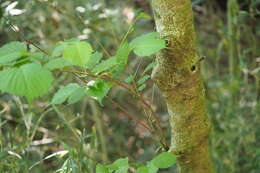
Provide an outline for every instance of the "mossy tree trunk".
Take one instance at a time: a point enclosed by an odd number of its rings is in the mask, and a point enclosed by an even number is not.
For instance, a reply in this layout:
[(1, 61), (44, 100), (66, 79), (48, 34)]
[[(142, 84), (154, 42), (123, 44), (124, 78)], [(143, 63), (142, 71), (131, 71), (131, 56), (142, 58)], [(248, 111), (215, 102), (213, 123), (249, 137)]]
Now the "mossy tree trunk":
[(156, 24), (156, 28), (162, 38), (167, 39), (167, 48), (159, 53), (157, 56), (157, 65), (153, 72), (152, 77), (165, 97), (167, 104), (170, 117), (171, 131), (172, 138), (171, 145), (171, 151), (178, 155), (178, 165), (180, 173), (214, 173), (208, 148), (208, 139), (210, 128), (206, 110), (205, 95), (204, 88), (200, 72), (200, 59), (196, 53), (195, 32), (193, 22), (193, 16), (191, 4), (191, 0), (151, 0)]

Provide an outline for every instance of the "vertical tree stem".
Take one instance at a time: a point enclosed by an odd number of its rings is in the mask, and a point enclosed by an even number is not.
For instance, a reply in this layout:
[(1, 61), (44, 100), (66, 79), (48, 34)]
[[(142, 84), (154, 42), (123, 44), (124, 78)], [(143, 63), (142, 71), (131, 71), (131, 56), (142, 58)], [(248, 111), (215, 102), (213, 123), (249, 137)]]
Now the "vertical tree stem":
[(107, 148), (106, 139), (104, 134), (104, 130), (103, 126), (102, 117), (99, 106), (96, 101), (92, 100), (90, 100), (90, 104), (92, 112), (94, 117), (94, 121), (95, 121), (99, 137), (101, 145), (102, 155), (102, 159), (104, 162), (108, 162), (108, 157)]
[(191, 0), (151, 0), (156, 24), (156, 28), (162, 38), (167, 41), (167, 48), (159, 53), (157, 56), (157, 64), (153, 71), (152, 78), (157, 84), (165, 98), (167, 103), (168, 111), (170, 116), (171, 132), (172, 141), (171, 142), (171, 151), (179, 156), (178, 159), (178, 166), (181, 173), (214, 173), (208, 148), (208, 139), (210, 128), (210, 124), (208, 120), (206, 109), (204, 88), (200, 72), (199, 58), (196, 53), (195, 34), (191, 4)]
[(238, 20), (239, 6), (237, 2), (237, 0), (228, 0), (227, 6), (228, 8), (227, 16), (228, 22), (228, 42), (229, 60), (229, 65), (230, 79), (233, 80), (239, 77), (239, 48), (238, 41), (239, 37), (238, 32), (239, 31), (238, 24)]
[[(229, 64), (230, 82), (232, 86), (233, 84), (237, 85), (240, 78), (239, 67), (240, 63), (239, 62), (239, 35), (239, 29), (238, 24), (239, 26), (238, 20), (239, 10), (239, 6), (237, 0), (228, 0), (227, 4), (227, 8), (228, 30), (228, 46)], [(231, 93), (231, 98), (229, 107), (229, 109), (233, 113), (236, 108), (236, 106), (235, 106), (239, 99), (239, 87), (235, 87), (230, 91)]]

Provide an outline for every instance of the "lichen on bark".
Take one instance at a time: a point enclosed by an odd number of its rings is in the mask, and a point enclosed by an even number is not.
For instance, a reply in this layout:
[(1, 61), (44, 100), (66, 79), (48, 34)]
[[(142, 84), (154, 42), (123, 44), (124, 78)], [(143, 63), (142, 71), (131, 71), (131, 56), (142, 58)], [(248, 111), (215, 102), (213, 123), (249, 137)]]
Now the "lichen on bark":
[(159, 53), (157, 56), (157, 64), (153, 71), (152, 76), (153, 79), (157, 84), (166, 100), (169, 114), (170, 115), (171, 133), (172, 140), (171, 143), (171, 151), (179, 156), (178, 159), (178, 165), (181, 173), (210, 173), (214, 172), (212, 166), (208, 148), (208, 138), (210, 130), (210, 126), (207, 115), (205, 101), (205, 95), (204, 88), (200, 71), (200, 66), (199, 59), (196, 53), (196, 44), (192, 10), (190, 0), (151, 0), (153, 10), (156, 24), (156, 28), (162, 38), (167, 41), (167, 48)]

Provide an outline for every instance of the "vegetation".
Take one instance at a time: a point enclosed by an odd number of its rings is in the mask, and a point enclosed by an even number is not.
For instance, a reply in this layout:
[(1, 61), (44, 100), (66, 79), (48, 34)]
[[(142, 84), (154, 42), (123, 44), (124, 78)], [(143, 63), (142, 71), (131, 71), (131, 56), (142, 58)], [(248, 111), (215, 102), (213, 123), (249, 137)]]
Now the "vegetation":
[[(173, 3), (183, 8), (171, 8), (172, 3), (161, 7), (163, 3), (167, 4), (171, 0), (145, 1), (88, 0), (68, 1), (56, 0), (21, 0), (17, 1), (0, 1), (0, 150), (0, 172), (32, 172), (36, 173), (49, 172), (116, 172), (120, 173), (133, 172), (143, 173), (162, 172), (178, 172), (177, 164), (182, 172), (196, 172), (192, 158), (196, 158), (197, 167), (211, 166), (207, 145), (208, 127), (199, 131), (193, 121), (177, 119), (172, 116), (173, 112), (183, 115), (186, 109), (199, 114), (200, 119), (206, 120), (206, 107), (212, 125), (209, 142), (209, 149), (216, 172), (244, 173), (245, 172), (256, 173), (260, 171), (259, 134), (260, 94), (259, 61), (259, 39), (260, 35), (259, 10), (260, 2), (256, 0), (240, 1), (236, 0), (220, 1), (210, 1), (196, 0), (192, 1), (194, 20), (192, 20), (191, 5), (188, 0), (184, 4)], [(196, 102), (184, 101), (181, 93), (189, 95), (191, 91), (186, 87), (197, 88)], [(187, 146), (185, 141), (196, 143), (198, 135), (203, 138), (203, 145)], [(166, 87), (185, 80), (185, 87)], [(186, 134), (184, 143), (179, 141), (182, 133)], [(175, 27), (164, 30), (161, 25), (167, 26), (171, 24)], [(181, 72), (187, 67), (189, 76)], [(164, 65), (165, 59), (170, 61), (170, 66)], [(201, 77), (206, 89), (205, 99)], [(197, 39), (196, 41), (193, 23), (195, 23)], [(160, 65), (172, 69), (161, 70)], [(179, 37), (177, 33), (183, 33), (184, 37)], [(158, 87), (151, 80), (152, 75)], [(186, 165), (185, 159), (192, 161)], [(157, 33), (154, 29), (156, 21)], [(162, 96), (166, 97), (166, 104)], [(197, 42), (198, 48), (194, 48)]]
[(153, 71), (152, 76), (154, 80), (157, 84), (166, 100), (170, 118), (171, 130), (171, 146), (170, 151), (178, 156), (178, 165), (180, 173), (213, 173), (214, 171), (208, 149), (208, 138), (210, 130), (210, 125), (206, 111), (205, 96), (205, 92), (200, 71), (200, 61), (201, 61), (196, 52), (195, 34), (194, 27), (191, 1), (165, 0), (154, 0), (152, 2), (156, 25), (156, 27), (161, 36), (167, 41), (167, 49), (161, 51), (157, 57), (157, 63)]

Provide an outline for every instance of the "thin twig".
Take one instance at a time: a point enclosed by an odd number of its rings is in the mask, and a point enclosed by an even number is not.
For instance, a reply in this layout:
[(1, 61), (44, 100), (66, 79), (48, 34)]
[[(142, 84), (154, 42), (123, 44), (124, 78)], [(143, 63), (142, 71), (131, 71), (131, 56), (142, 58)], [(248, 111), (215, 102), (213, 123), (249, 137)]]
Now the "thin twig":
[(108, 99), (109, 101), (118, 108), (128, 117), (132, 119), (136, 122), (141, 125), (149, 131), (151, 132), (151, 131), (150, 127), (146, 124), (140, 121), (133, 115), (129, 112), (123, 107), (113, 100), (109, 98)]
[[(54, 70), (54, 72), (66, 72), (74, 74), (82, 75), (86, 75), (93, 78), (99, 78), (108, 81), (112, 82), (125, 89), (140, 101), (141, 101), (142, 105), (144, 105), (144, 107), (143, 107), (147, 120), (150, 120), (150, 122), (152, 126), (155, 131), (155, 133), (159, 133), (156, 135), (160, 138), (160, 142), (165, 150), (168, 150), (169, 148), (169, 144), (168, 146), (167, 141), (164, 134), (163, 135), (163, 130), (160, 124), (160, 121), (153, 110), (150, 104), (148, 104), (140, 93), (134, 90), (125, 83), (118, 80), (116, 80), (106, 75), (97, 75), (90, 72), (85, 72), (73, 70), (62, 70), (58, 69), (60, 70)], [(144, 110), (148, 109), (150, 113), (148, 113)]]
[(9, 21), (8, 22), (8, 23), (13, 31), (19, 34), (20, 34), (20, 36), (22, 40), (23, 41), (30, 45), (34, 46), (36, 48), (45, 54), (49, 56), (50, 56), (50, 54), (41, 48), (36, 44), (29, 40), (27, 40), (21, 31), (21, 29), (17, 30), (15, 25), (13, 24)]

